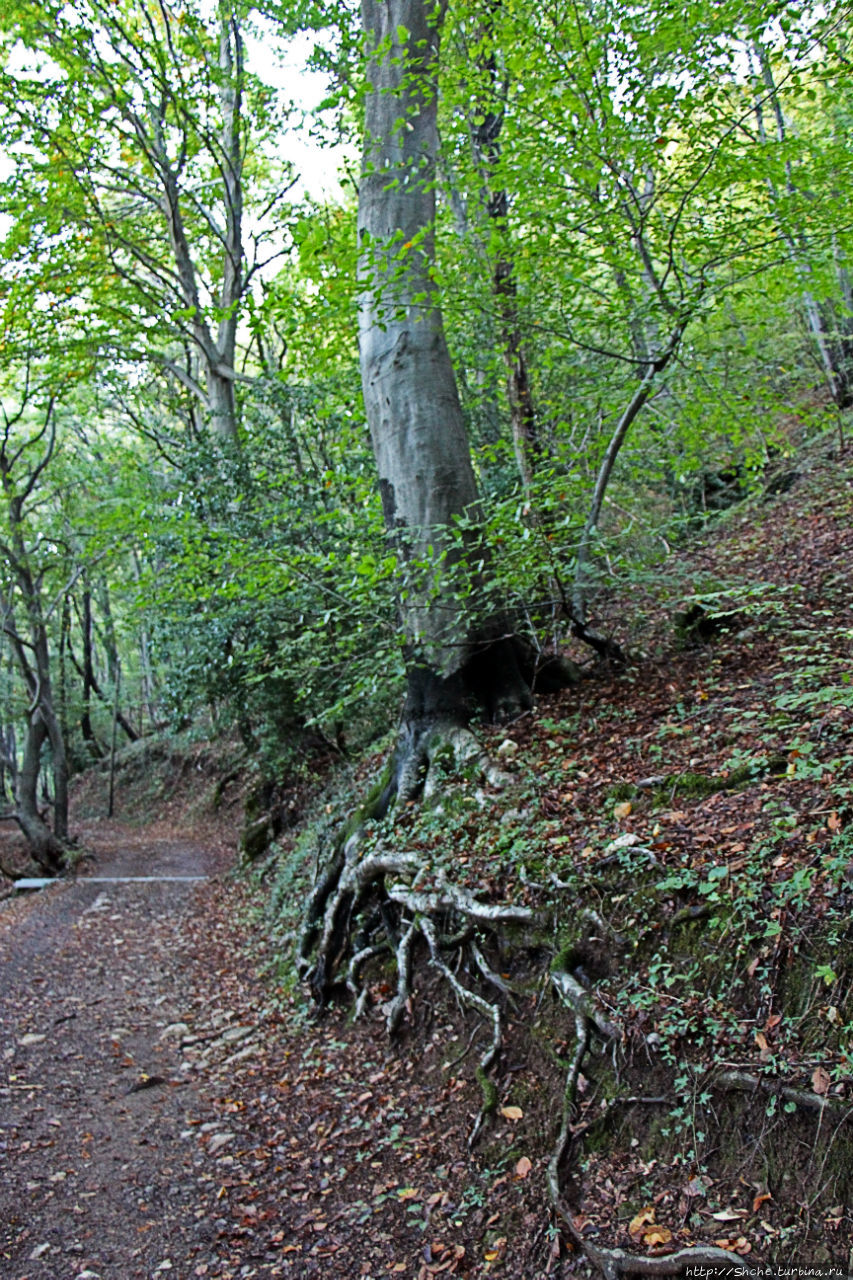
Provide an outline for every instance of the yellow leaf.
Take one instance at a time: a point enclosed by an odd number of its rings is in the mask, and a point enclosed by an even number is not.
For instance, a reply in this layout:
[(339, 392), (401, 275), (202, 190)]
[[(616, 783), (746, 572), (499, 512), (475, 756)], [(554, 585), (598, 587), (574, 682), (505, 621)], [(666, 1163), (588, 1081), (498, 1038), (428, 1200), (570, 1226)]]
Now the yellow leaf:
[(407, 1187), (398, 1191), (399, 1198), (403, 1201), (408, 1201), (418, 1199), (421, 1193), (416, 1189), (411, 1187)]
[(671, 1231), (664, 1226), (654, 1225), (644, 1232), (643, 1237), (643, 1243), (648, 1247), (666, 1244), (672, 1241), (673, 1237)]
[(615, 805), (613, 812), (613, 817), (620, 820), (628, 817), (632, 811), (632, 803), (627, 801)]
[(501, 1113), (504, 1118), (513, 1121), (517, 1121), (523, 1119), (523, 1110), (517, 1106), (514, 1105), (501, 1108)]
[(631, 1237), (638, 1243), (642, 1236), (646, 1226), (654, 1223), (655, 1215), (655, 1210), (653, 1206), (645, 1206), (634, 1218), (629, 1225), (628, 1230)]

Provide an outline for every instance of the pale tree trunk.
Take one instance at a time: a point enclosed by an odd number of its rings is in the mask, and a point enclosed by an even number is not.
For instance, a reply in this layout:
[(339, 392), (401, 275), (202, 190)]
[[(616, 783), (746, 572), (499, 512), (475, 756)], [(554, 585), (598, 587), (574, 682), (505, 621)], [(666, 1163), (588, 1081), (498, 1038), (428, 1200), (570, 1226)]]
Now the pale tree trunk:
[[(11, 419), (3, 409), (4, 430), (0, 451), (0, 479), (6, 510), (6, 536), (0, 538), (6, 581), (0, 585), (0, 617), (19, 674), (28, 693), (27, 730), (21, 766), (16, 777), (14, 817), (26, 837), (32, 853), (43, 868), (53, 873), (62, 866), (68, 834), (68, 765), (61, 723), (52, 686), (48, 624), (43, 604), (41, 579), (32, 566), (24, 532), (25, 508), (52, 456), (55, 440), (52, 403), (46, 408), (44, 424), (35, 441), (47, 435), (41, 458), (27, 471), (20, 465), (25, 446), (15, 448), (11, 430), (23, 416), (27, 406), (26, 397), (18, 414)], [(54, 790), (54, 821), (52, 830), (38, 809), (38, 785), (42, 747), (50, 742)], [(19, 630), (12, 593), (19, 599), (26, 618), (25, 626)]]
[[(497, 233), (499, 248), (493, 268), (492, 285), (496, 306), (502, 355), (506, 374), (506, 391), (516, 461), (526, 498), (531, 501), (534, 480), (542, 455), (534, 402), (522, 340), (522, 326), (518, 302), (518, 293), (509, 235), (509, 197), (499, 175), (500, 138), (504, 117), (503, 94), (499, 84), (496, 58), (492, 51), (484, 61), (482, 68), (488, 86), (485, 101), (477, 105), (481, 121), (472, 127), (472, 143), (485, 188), (486, 212)], [(485, 33), (491, 38), (491, 10)]]
[[(365, 156), (359, 193), (360, 309), (360, 355), (363, 391), (387, 528), (398, 555), (398, 602), (406, 644), (407, 698), (397, 745), (384, 783), (340, 833), (305, 905), (296, 965), (321, 1001), (326, 999), (346, 958), (351, 955), (356, 926), (360, 940), (382, 932), (398, 952), (398, 1001), (387, 1025), (392, 1032), (399, 1022), (409, 989), (414, 920), (403, 926), (404, 915), (385, 891), (384, 881), (395, 869), (360, 851), (365, 820), (383, 816), (393, 803), (411, 799), (435, 780), (427, 772), (437, 750), (448, 747), (459, 760), (479, 751), (465, 725), (477, 704), (494, 719), (531, 705), (524, 650), (507, 628), (495, 601), (488, 602), (489, 568), (478, 537), (478, 498), (468, 442), (433, 279), (439, 28), (444, 7), (433, 0), (361, 0), (370, 80), (365, 98)], [(361, 930), (359, 913), (366, 895), (375, 890), (383, 907)], [(470, 532), (465, 539), (454, 537), (452, 525), (462, 518)], [(485, 1072), (497, 1052), (497, 1044), (481, 1064)]]
[(408, 698), (403, 727), (413, 741), (441, 721), (463, 722), (476, 702), (493, 718), (510, 714), (529, 703), (529, 690), (519, 665), (519, 653), (496, 609), (485, 605), (489, 572), (474, 532), (464, 541), (452, 534), (453, 523), (462, 517), (475, 531), (479, 516), (478, 497), (467, 438), (433, 278), (437, 117), (437, 84), (440, 8), (426, 0), (364, 0), (362, 8), (368, 51), (376, 51), (368, 69), (370, 83), (365, 102), (366, 145), (359, 196), (360, 306), (359, 338), (363, 391), (386, 522), (401, 560), (400, 611), (407, 644)]
[[(27, 609), (30, 619), (30, 636), (26, 643), (19, 634), (8, 600), (0, 599), (6, 631), (30, 700), (27, 710), (27, 724), (21, 763), (14, 777), (14, 807), (12, 814), (25, 837), (33, 857), (44, 870), (52, 874), (59, 870), (63, 864), (68, 833), (68, 770), (63, 736), (55, 709), (50, 677), (46, 631), (37, 622), (34, 627), (32, 609)], [(49, 742), (51, 748), (54, 789), (54, 824), (52, 829), (39, 809), (38, 786), (43, 748)]]
[(124, 103), (122, 108), (158, 181), (157, 203), (167, 226), (174, 267), (174, 281), (187, 314), (186, 333), (194, 354), (190, 371), (171, 359), (163, 360), (164, 366), (199, 402), (212, 435), (232, 445), (238, 438), (238, 410), (234, 384), (243, 377), (235, 368), (240, 304), (248, 284), (243, 239), (243, 144), (241, 134), (244, 68), (243, 38), (236, 11), (227, 3), (220, 6), (218, 47), (209, 64), (219, 103), (219, 127), (206, 133), (205, 141), (210, 150), (216, 190), (222, 205), (202, 209), (210, 227), (215, 229), (220, 249), (220, 283), (213, 300), (217, 322), (207, 316), (187, 230), (181, 184), (183, 155), (176, 161), (170, 155), (166, 113), (174, 94), (167, 69), (141, 112)]
[[(848, 408), (853, 401), (853, 373), (851, 369), (849, 344), (837, 330), (834, 303), (821, 301), (815, 294), (812, 287), (815, 275), (807, 237), (802, 228), (789, 229), (778, 212), (779, 196), (772, 179), (768, 178), (767, 185), (774, 204), (774, 212), (781, 236), (788, 249), (795, 272), (802, 282), (802, 305), (807, 326), (812, 336), (830, 394), (839, 408)], [(757, 44), (753, 51), (758, 64), (766, 96), (773, 114), (777, 143), (784, 144), (787, 137), (787, 126), (767, 49)], [(756, 103), (755, 110), (760, 142), (767, 142), (762, 103), (760, 98)], [(786, 162), (785, 187), (788, 197), (797, 191), (790, 162)]]

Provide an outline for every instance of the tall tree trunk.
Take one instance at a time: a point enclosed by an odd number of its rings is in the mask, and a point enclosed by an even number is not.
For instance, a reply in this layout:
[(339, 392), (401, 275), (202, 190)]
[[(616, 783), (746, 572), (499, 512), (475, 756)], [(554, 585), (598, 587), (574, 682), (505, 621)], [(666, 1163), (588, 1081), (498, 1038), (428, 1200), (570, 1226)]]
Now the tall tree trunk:
[(48, 736), (47, 730), (37, 707), (29, 716), (22, 760), (16, 781), (14, 817), (25, 837), (33, 858), (46, 872), (53, 874), (61, 869), (64, 856), (63, 845), (57, 834), (50, 827), (40, 812), (38, 802), (38, 783), (41, 766), (41, 753)]
[(83, 706), (80, 723), (82, 734), (92, 756), (96, 759), (102, 758), (103, 751), (92, 726), (91, 713), (91, 698), (95, 685), (93, 650), (94, 646), (93, 625), (90, 587), (86, 585), (82, 594), (82, 609), (80, 618), (82, 637), (83, 667)]
[[(849, 343), (842, 340), (836, 324), (834, 303), (819, 300), (813, 288), (815, 274), (807, 236), (801, 226), (791, 229), (778, 212), (779, 196), (772, 178), (767, 178), (767, 185), (774, 204), (774, 213), (781, 236), (788, 249), (795, 272), (802, 282), (802, 305), (807, 326), (812, 336), (830, 394), (839, 408), (848, 408), (853, 401), (853, 369), (851, 365)], [(756, 44), (753, 48), (767, 100), (773, 114), (777, 142), (782, 145), (787, 139), (787, 126), (769, 55), (764, 45)], [(756, 102), (755, 111), (760, 141), (767, 142), (762, 101), (760, 97)], [(797, 192), (790, 160), (785, 164), (785, 190), (788, 197)]]
[[(34, 442), (46, 437), (41, 457), (29, 470), (13, 476), (15, 464), (20, 463), (22, 450), (14, 451), (10, 444), (12, 424), (3, 410), (6, 429), (0, 445), (0, 483), (5, 501), (9, 535), (0, 541), (8, 584), (0, 584), (0, 605), (5, 633), (9, 640), (16, 665), (28, 694), (27, 734), (21, 767), (16, 781), (16, 803), (14, 816), (26, 837), (34, 856), (46, 869), (55, 870), (61, 866), (68, 833), (68, 766), (63, 733), (53, 690), (47, 620), (43, 605), (41, 577), (32, 567), (25, 535), (25, 507), (53, 453), (55, 438), (52, 401), (46, 408), (43, 427)], [(41, 752), (46, 740), (50, 743), (54, 784), (54, 826), (52, 832), (39, 813), (37, 788), (41, 764)], [(19, 630), (12, 598), (5, 595), (8, 588), (16, 592), (26, 617), (26, 631)]]
[[(497, 234), (498, 252), (493, 266), (492, 289), (495, 300), (502, 354), (506, 377), (506, 391), (514, 448), (525, 495), (530, 498), (534, 478), (542, 453), (532, 391), (522, 339), (522, 326), (518, 303), (518, 292), (509, 239), (509, 198), (498, 172), (501, 153), (500, 138), (504, 116), (495, 55), (492, 51), (485, 60), (482, 68), (487, 80), (487, 99), (479, 107), (480, 122), (472, 127), (472, 141), (486, 190), (486, 212)], [(491, 38), (491, 14), (486, 33)]]
[(370, 60), (365, 108), (366, 143), (359, 197), (360, 296), (359, 339), (363, 391), (386, 523), (401, 560), (400, 610), (407, 644), (408, 696), (403, 726), (412, 744), (438, 723), (463, 721), (476, 700), (493, 716), (502, 716), (529, 704), (529, 691), (503, 620), (486, 603), (488, 569), (474, 531), (464, 539), (453, 533), (459, 519), (475, 530), (480, 517), (474, 472), (434, 282), (435, 175), (437, 152), (437, 71), (442, 8), (427, 0), (363, 0), (362, 12)]

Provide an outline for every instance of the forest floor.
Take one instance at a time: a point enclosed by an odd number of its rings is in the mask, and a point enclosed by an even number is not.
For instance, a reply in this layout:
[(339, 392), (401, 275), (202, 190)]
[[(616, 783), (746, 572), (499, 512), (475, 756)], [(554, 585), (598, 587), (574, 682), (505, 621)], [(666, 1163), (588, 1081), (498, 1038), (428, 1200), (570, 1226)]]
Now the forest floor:
[[(532, 905), (549, 922), (550, 934), (489, 958), (501, 975), (504, 1045), (496, 1072), (497, 1104), (475, 1149), (467, 1141), (483, 1099), (474, 1071), (485, 1034), (480, 1020), (460, 1011), (446, 983), (423, 964), (401, 1038), (390, 1046), (383, 1024), (395, 977), (384, 962), (368, 971), (368, 1007), (356, 1023), (344, 1003), (316, 1017), (293, 981), (287, 947), (313, 854), (311, 825), (280, 839), (277, 861), (249, 876), (236, 865), (237, 806), (206, 817), (200, 799), (210, 773), (127, 789), (119, 822), (97, 819), (93, 783), (78, 799), (77, 835), (87, 851), (73, 877), (40, 893), (0, 900), (0, 1278), (6, 1280), (131, 1280), (294, 1276), (299, 1280), (506, 1276), (510, 1280), (594, 1275), (582, 1245), (625, 1251), (665, 1271), (665, 1257), (689, 1245), (724, 1248), (755, 1274), (849, 1275), (853, 1268), (853, 945), (853, 700), (851, 692), (853, 493), (851, 467), (816, 454), (786, 493), (742, 505), (669, 559), (666, 586), (633, 593), (634, 641), (646, 654), (622, 674), (590, 670), (586, 679), (487, 739), (516, 772), (516, 785), (433, 815), (413, 808), (395, 827), (406, 848), (452, 865), (459, 883), (484, 901)], [(544, 1185), (560, 1121), (576, 1018), (556, 999), (548, 967), (557, 951), (619, 1037), (594, 1042), (574, 1083), (571, 1146), (561, 1175), (570, 1229), (557, 1230)], [(672, 581), (685, 611), (702, 598), (692, 633), (676, 642)], [(341, 802), (367, 784), (379, 757), (355, 765)], [(315, 825), (339, 802), (327, 792), (315, 803)], [(98, 883), (94, 877), (159, 876), (160, 881)], [(269, 914), (270, 876), (278, 876), (276, 921)]]

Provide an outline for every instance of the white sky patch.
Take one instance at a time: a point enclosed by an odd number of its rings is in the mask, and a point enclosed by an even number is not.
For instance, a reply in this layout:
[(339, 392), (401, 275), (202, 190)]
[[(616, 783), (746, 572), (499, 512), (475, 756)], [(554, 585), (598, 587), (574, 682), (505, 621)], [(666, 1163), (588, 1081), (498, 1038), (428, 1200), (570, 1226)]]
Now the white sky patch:
[[(259, 78), (272, 87), (283, 91), (298, 109), (310, 115), (328, 95), (328, 86), (325, 75), (309, 68), (308, 63), (316, 41), (315, 33), (301, 33), (289, 40), (286, 49), (271, 27), (267, 37), (261, 26), (257, 33), (245, 33), (245, 42), (248, 66)], [(310, 133), (310, 118), (303, 123), (296, 122), (286, 131), (281, 143), (282, 157), (292, 163), (300, 178), (295, 193), (301, 189), (309, 198), (322, 203), (342, 203), (347, 198), (339, 178), (345, 164), (351, 167), (357, 163), (354, 148), (346, 145), (324, 145)]]

